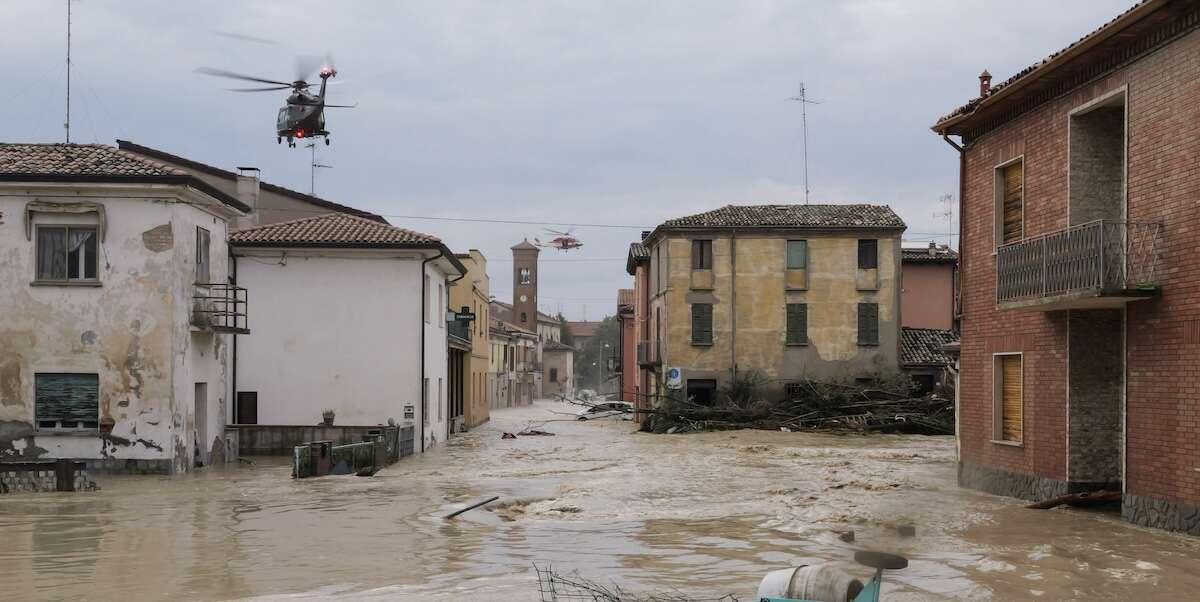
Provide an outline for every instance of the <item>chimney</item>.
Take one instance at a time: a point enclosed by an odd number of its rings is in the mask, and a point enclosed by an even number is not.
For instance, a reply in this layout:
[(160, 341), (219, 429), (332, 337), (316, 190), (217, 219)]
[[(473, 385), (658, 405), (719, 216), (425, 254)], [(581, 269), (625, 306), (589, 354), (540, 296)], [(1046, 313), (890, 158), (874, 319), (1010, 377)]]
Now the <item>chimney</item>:
[(260, 169), (252, 167), (243, 167), (239, 166), (236, 187), (236, 195), (239, 200), (251, 208), (249, 214), (238, 220), (238, 229), (243, 229), (260, 225), (260, 217), (258, 205), (260, 188)]
[(937, 245), (935, 241), (930, 241), (929, 248), (928, 252), (930, 256), (935, 256), (937, 253)]
[(980, 87), (980, 97), (986, 96), (989, 92), (991, 88), (991, 82), (992, 76), (986, 69), (979, 75)]

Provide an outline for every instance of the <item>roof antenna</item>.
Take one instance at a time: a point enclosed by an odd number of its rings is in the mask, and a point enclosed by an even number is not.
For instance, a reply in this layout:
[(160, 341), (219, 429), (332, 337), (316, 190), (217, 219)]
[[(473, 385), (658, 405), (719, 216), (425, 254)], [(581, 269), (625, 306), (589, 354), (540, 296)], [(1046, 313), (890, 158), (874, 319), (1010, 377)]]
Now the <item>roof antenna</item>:
[(798, 95), (789, 99), (797, 102), (801, 105), (802, 113), (803, 149), (804, 177), (805, 191), (805, 205), (809, 205), (809, 189), (808, 166), (807, 157), (808, 153), (807, 148), (807, 132), (806, 109), (806, 104), (820, 104), (820, 102), (807, 99), (804, 81), (799, 83)]
[(70, 101), (71, 63), (70, 55), (71, 51), (71, 0), (67, 0), (67, 45), (66, 68), (66, 120), (64, 124), (66, 143), (70, 144), (70, 113), (71, 105)]
[(313, 140), (307, 143), (306, 146), (311, 149), (310, 173), (310, 195), (315, 196), (315, 173), (318, 168), (333, 168), (333, 166), (324, 164), (317, 163), (315, 156), (316, 143), (314, 138)]
[(954, 213), (953, 196), (949, 194), (944, 194), (939, 197), (939, 210), (934, 213), (932, 217), (945, 221), (947, 226), (947, 247), (952, 248), (954, 243), (953, 238), (953, 217)]

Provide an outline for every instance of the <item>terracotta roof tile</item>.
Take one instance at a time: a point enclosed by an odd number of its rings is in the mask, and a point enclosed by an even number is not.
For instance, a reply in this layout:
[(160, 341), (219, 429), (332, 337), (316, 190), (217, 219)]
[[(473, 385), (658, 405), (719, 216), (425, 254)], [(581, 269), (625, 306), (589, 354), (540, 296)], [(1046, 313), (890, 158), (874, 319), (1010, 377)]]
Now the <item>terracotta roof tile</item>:
[(904, 222), (887, 205), (851, 204), (840, 205), (830, 204), (773, 204), (769, 205), (728, 205), (715, 210), (669, 220), (660, 225), (658, 229), (671, 228), (704, 227), (784, 227), (841, 228), (905, 228)]
[(567, 328), (573, 337), (589, 337), (594, 336), (598, 327), (601, 322), (587, 321), (568, 321)]
[(959, 337), (952, 330), (926, 329), (903, 327), (901, 334), (901, 363), (905, 366), (927, 366), (948, 365), (953, 363), (953, 358), (945, 352), (942, 345), (958, 341)]
[(618, 289), (617, 301), (618, 307), (623, 306), (627, 306), (631, 307), (634, 305), (635, 295), (635, 291), (632, 289)]
[(67, 176), (114, 176), (129, 177), (148, 176), (188, 176), (186, 172), (107, 145), (95, 144), (44, 144), (0, 143), (0, 174), (10, 175)]
[(902, 261), (909, 263), (955, 263), (958, 259), (958, 253), (944, 245), (936, 247), (912, 248), (902, 248)]
[(437, 237), (381, 223), (362, 217), (339, 213), (330, 213), (322, 215), (271, 224), (238, 231), (230, 235), (230, 243), (255, 245), (276, 244), (314, 244), (370, 246), (391, 246), (417, 244), (438, 244), (442, 242)]

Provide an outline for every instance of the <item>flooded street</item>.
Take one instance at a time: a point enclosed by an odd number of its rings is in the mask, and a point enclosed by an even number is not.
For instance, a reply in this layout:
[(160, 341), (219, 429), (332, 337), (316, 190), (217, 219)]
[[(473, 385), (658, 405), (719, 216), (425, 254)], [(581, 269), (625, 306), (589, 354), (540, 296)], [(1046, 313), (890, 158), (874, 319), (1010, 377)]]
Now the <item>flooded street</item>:
[[(1200, 588), (1200, 540), (1128, 526), (1112, 515), (1072, 510), (1027, 511), (1020, 502), (959, 490), (954, 483), (954, 441), (947, 437), (843, 436), (747, 431), (678, 435), (633, 434), (631, 423), (555, 421), (540, 427), (557, 435), (501, 440), (501, 431), (518, 431), (530, 421), (570, 417), (571, 407), (543, 401), (533, 407), (496, 411), (490, 423), (418, 458), (408, 458), (369, 478), (331, 477), (294, 482), (284, 459), (256, 458), (256, 465), (177, 478), (100, 476), (101, 492), (0, 496), (0, 583), (5, 599), (441, 599), (538, 600), (534, 563), (599, 580), (611, 580), (632, 591), (675, 589), (707, 597), (729, 593), (749, 601), (766, 571), (810, 562), (848, 559), (859, 546), (899, 551), (910, 558), (910, 568), (889, 575), (885, 600), (1190, 600)], [(467, 502), (498, 494), (500, 502), (447, 522), (439, 517)], [(899, 538), (894, 525), (915, 524), (916, 537)], [(855, 531), (855, 543), (841, 542), (838, 532)], [(847, 570), (865, 579), (868, 570), (846, 563)]]

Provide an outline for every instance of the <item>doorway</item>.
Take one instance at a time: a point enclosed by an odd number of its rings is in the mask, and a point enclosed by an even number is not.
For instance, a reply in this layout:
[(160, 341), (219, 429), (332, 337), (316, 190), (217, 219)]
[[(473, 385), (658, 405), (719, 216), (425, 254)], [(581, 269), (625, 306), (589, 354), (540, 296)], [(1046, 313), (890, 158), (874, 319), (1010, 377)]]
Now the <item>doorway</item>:
[(207, 383), (195, 383), (194, 396), (194, 423), (195, 427), (194, 436), (194, 460), (195, 466), (202, 466), (208, 464), (208, 414)]

